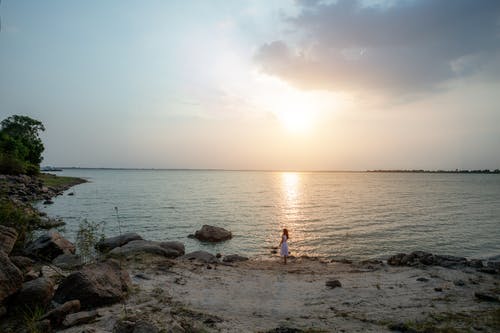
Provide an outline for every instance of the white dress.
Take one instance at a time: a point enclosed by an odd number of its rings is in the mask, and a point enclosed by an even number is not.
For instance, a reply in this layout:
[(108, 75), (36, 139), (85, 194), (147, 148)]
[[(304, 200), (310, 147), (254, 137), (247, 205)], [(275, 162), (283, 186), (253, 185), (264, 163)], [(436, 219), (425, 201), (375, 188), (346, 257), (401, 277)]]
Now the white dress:
[(280, 255), (283, 256), (288, 256), (289, 254), (289, 252), (287, 240), (287, 236), (285, 235), (281, 236), (283, 237), (281, 246)]

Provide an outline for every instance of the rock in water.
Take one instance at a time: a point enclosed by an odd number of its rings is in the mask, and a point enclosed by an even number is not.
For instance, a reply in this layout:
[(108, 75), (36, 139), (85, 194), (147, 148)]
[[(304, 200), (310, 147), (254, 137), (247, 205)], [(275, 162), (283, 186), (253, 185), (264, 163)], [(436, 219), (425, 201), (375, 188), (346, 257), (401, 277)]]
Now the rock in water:
[(125, 234), (113, 237), (107, 238), (97, 243), (96, 247), (99, 251), (103, 252), (107, 252), (110, 251), (115, 248), (118, 247), (122, 246), (132, 241), (137, 240), (143, 240), (143, 239), (139, 234), (135, 233), (125, 233)]
[(75, 250), (75, 246), (69, 241), (63, 237), (56, 231), (49, 231), (49, 232), (35, 240), (35, 241), (29, 244), (25, 251), (27, 255), (32, 257), (45, 259), (46, 260), (51, 261), (58, 256), (62, 254), (74, 254)]
[(18, 235), (17, 231), (13, 228), (8, 227), (1, 225), (0, 226), (0, 251), (2, 251), (6, 254), (9, 255), (12, 250), (17, 239)]
[(23, 279), (23, 275), (21, 271), (12, 263), (6, 254), (2, 251), (0, 251), (0, 303), (6, 298), (14, 293), (22, 287)]
[(64, 279), (59, 286), (54, 297), (55, 302), (62, 303), (70, 300), (79, 299), (83, 309), (88, 309), (118, 302), (125, 297), (125, 293), (131, 286), (131, 282), (130, 277), (126, 270), (120, 269), (119, 263), (113, 259), (108, 261), (83, 267), (80, 271), (74, 272)]
[(218, 242), (227, 240), (232, 238), (232, 233), (224, 228), (207, 225), (203, 225), (201, 229), (195, 232), (195, 238), (201, 241), (214, 242)]

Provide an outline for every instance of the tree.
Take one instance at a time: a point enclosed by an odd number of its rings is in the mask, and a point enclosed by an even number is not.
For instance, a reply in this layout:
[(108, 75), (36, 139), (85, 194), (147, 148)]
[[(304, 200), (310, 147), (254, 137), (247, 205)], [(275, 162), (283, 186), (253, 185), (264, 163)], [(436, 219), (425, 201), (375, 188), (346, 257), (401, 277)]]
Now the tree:
[(44, 150), (44, 146), (42, 141), (39, 136), (39, 132), (46, 130), (41, 122), (26, 116), (14, 115), (3, 120), (0, 124), (0, 172), (7, 173), (28, 173), (32, 174), (38, 172), (39, 166), (43, 159), (42, 154)]

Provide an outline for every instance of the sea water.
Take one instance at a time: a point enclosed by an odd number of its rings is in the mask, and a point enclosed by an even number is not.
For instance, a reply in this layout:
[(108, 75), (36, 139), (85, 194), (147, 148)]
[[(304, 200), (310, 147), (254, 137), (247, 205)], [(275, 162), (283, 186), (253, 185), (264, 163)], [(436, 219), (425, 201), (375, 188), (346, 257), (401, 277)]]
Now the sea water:
[[(274, 247), (278, 247), (282, 228), (288, 228), (290, 235), (290, 248), (292, 255), (302, 255), (358, 259), (383, 258), (396, 253), (419, 250), (477, 258), (485, 258), (500, 255), (500, 175), (492, 174), (300, 172), (152, 170), (65, 169), (60, 175), (86, 178), (89, 182), (72, 188), (62, 195), (55, 198), (53, 205), (37, 205), (50, 216), (62, 218), (66, 223), (63, 234), (71, 240), (75, 239), (80, 223), (85, 220), (100, 223), (106, 236), (114, 236), (126, 232), (136, 232), (146, 239), (162, 241), (172, 240), (184, 242), (187, 251), (204, 250), (214, 253), (231, 254), (235, 253), (253, 257), (269, 257)], [(223, 227), (233, 232), (232, 240), (217, 244), (203, 243), (187, 237), (205, 224)]]

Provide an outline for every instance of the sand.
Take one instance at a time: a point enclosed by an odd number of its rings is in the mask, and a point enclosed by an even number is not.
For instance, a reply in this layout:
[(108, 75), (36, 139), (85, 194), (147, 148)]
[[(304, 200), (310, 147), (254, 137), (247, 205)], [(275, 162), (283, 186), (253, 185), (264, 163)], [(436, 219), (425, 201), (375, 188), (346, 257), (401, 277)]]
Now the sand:
[[(500, 276), (477, 272), (473, 268), (450, 269), (439, 267), (394, 267), (374, 262), (349, 264), (312, 258), (294, 259), (284, 266), (279, 259), (265, 260), (251, 260), (230, 265), (208, 264), (184, 260), (170, 260), (157, 257), (142, 256), (129, 259), (125, 264), (135, 286), (125, 303), (99, 309), (100, 316), (97, 322), (89, 325), (70, 328), (62, 332), (105, 332), (111, 332), (117, 319), (125, 317), (144, 319), (169, 332), (265, 332), (281, 327), (300, 329), (310, 332), (388, 332), (391, 325), (404, 323), (404, 327), (420, 330), (431, 329), (444, 332), (496, 332), (500, 327), (500, 306), (499, 302), (481, 301), (475, 296), (475, 292), (486, 292), (500, 295)], [(326, 286), (326, 282), (335, 278), (343, 285), (333, 289)]]

